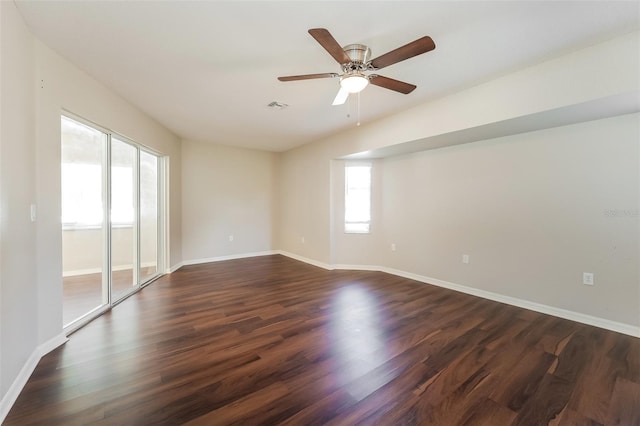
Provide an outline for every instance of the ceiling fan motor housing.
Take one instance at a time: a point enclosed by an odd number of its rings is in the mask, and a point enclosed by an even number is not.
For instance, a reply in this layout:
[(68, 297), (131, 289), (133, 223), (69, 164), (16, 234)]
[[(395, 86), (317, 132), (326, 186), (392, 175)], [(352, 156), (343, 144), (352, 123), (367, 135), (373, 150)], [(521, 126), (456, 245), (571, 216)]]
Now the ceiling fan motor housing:
[(371, 50), (367, 46), (360, 44), (350, 44), (342, 48), (351, 60), (351, 62), (343, 65), (344, 72), (349, 73), (356, 71), (363, 71), (367, 69), (368, 63), (371, 57)]

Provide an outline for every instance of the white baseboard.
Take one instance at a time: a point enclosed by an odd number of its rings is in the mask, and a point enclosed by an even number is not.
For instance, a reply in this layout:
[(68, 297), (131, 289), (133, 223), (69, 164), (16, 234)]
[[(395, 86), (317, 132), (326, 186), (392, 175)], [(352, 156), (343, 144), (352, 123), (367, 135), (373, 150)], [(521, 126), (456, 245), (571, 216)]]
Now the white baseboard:
[(6, 393), (0, 401), (0, 424), (4, 421), (10, 410), (42, 357), (63, 344), (69, 340), (63, 333), (40, 345), (35, 349), (25, 363)]
[(90, 268), (88, 269), (82, 269), (67, 271), (63, 271), (62, 277), (69, 277), (83, 275), (95, 274), (100, 273), (102, 272), (102, 268)]
[(64, 333), (60, 333), (60, 334), (51, 339), (37, 347), (40, 357), (45, 355), (67, 342), (69, 339)]
[(502, 303), (570, 320), (636, 337), (640, 337), (640, 327), (617, 322), (581, 313), (526, 300), (491, 292), (420, 275), (381, 266), (380, 271), (425, 283), (453, 290)]
[[(91, 268), (87, 269), (83, 269), (67, 271), (63, 271), (63, 277), (69, 277), (83, 275), (102, 273), (103, 269), (101, 268)], [(113, 267), (113, 271), (129, 270), (134, 269), (132, 263), (127, 265), (121, 265)], [(156, 266), (156, 262), (145, 262), (140, 265), (144, 268), (147, 267)]]
[(268, 251), (257, 252), (237, 254), (221, 256), (209, 258), (205, 258), (188, 260), (183, 261), (180, 265), (181, 266), (193, 265), (207, 263), (246, 258), (253, 257), (265, 256), (269, 255), (278, 254), (277, 251)]
[(322, 268), (328, 270), (332, 270), (336, 268), (331, 265), (318, 261), (281, 250), (277, 250), (274, 254), (280, 254), (293, 259)]
[(330, 270), (338, 269), (345, 270), (379, 271), (448, 289), (494, 301), (554, 316), (589, 325), (617, 332), (635, 337), (640, 337), (640, 327), (614, 321), (581, 313), (543, 304), (487, 291), (420, 275), (387, 267), (371, 265), (345, 265), (341, 264), (329, 265), (284, 251), (278, 251), (278, 253), (294, 259)]
[(338, 270), (346, 270), (367, 271), (381, 271), (381, 267), (370, 265), (353, 265), (341, 264), (337, 264), (333, 266), (333, 269)]
[(176, 271), (181, 268), (181, 267), (185, 265), (181, 262), (171, 267), (164, 272), (166, 273), (172, 273)]

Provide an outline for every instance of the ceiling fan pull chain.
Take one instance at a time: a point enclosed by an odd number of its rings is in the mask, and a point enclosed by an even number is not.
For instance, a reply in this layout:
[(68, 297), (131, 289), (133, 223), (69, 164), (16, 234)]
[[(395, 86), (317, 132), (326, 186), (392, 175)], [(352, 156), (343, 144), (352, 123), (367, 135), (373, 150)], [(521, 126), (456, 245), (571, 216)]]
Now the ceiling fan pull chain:
[(358, 92), (357, 95), (357, 126), (360, 126), (360, 92)]

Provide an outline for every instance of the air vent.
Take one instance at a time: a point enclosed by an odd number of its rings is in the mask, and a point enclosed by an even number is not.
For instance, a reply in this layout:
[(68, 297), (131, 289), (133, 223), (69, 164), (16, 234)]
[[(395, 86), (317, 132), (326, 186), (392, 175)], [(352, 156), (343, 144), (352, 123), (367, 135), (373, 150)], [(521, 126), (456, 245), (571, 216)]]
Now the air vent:
[(275, 101), (273, 101), (267, 105), (270, 109), (271, 109), (281, 110), (286, 108), (290, 105), (281, 102)]

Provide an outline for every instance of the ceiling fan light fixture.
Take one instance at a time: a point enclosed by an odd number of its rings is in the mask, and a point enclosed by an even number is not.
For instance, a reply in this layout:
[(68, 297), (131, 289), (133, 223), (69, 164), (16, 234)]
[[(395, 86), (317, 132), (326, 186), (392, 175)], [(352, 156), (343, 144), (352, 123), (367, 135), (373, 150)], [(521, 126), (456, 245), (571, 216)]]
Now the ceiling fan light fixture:
[(362, 91), (367, 86), (369, 82), (368, 78), (364, 75), (359, 73), (352, 74), (346, 75), (341, 78), (340, 83), (341, 87), (348, 91), (350, 93), (358, 93)]

